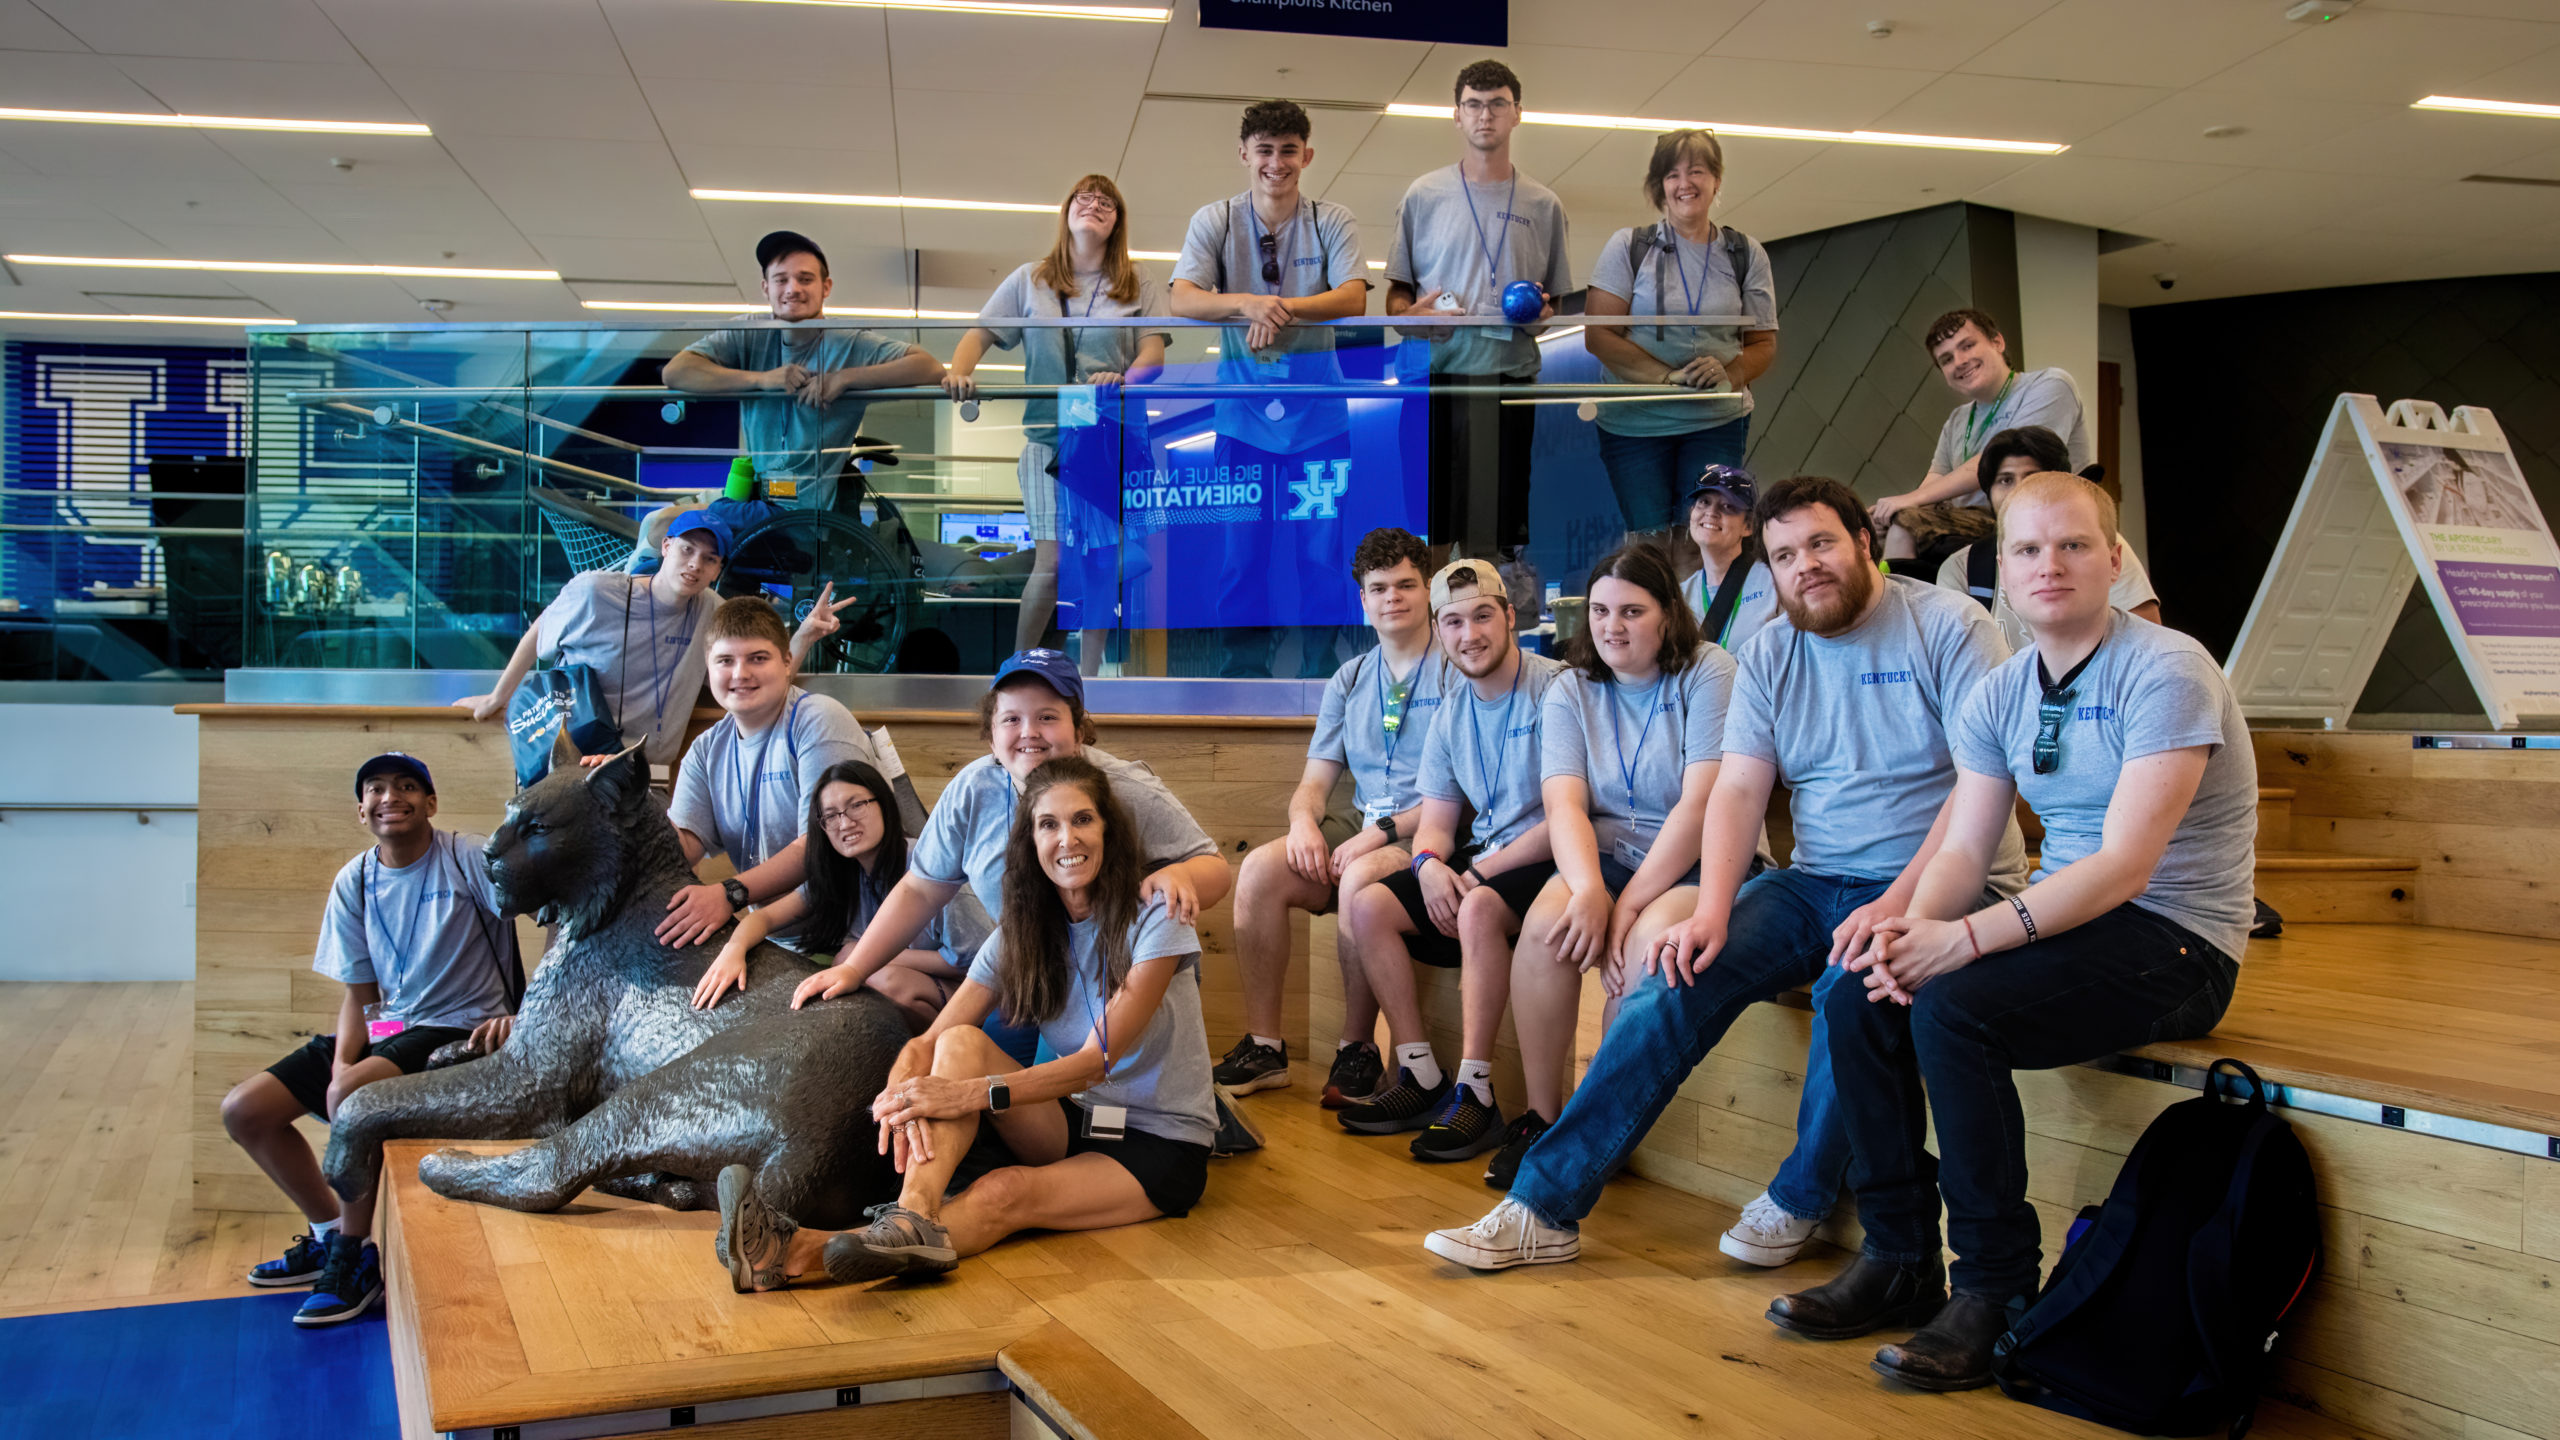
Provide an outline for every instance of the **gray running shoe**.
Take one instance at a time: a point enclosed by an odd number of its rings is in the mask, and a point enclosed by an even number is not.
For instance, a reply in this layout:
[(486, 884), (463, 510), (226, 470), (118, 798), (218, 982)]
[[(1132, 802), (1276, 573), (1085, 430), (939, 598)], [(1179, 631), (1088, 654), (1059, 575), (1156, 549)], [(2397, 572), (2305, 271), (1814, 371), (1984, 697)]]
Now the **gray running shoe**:
[(838, 1233), (827, 1241), (821, 1259), (830, 1277), (849, 1283), (899, 1276), (943, 1274), (955, 1269), (958, 1257), (946, 1229), (934, 1220), (897, 1204), (877, 1206), (866, 1212), (868, 1222), (862, 1230)]

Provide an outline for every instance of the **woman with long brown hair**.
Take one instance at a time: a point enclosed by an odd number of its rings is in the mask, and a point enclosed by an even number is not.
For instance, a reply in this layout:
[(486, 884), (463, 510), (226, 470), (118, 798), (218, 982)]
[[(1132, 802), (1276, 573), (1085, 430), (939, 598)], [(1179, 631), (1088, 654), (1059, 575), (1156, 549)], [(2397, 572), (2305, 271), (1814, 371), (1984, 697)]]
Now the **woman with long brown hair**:
[[(1044, 258), (1018, 267), (989, 297), (975, 326), (958, 343), (942, 385), (955, 401), (975, 398), (974, 372), (988, 348), (1025, 347), (1025, 384), (1097, 385), (1143, 382), (1162, 369), (1169, 332), (1114, 326), (1045, 328), (1003, 327), (1000, 322), (1027, 318), (1098, 319), (1171, 315), (1162, 285), (1138, 270), (1128, 251), (1128, 202), (1109, 176), (1089, 174), (1077, 181), (1061, 204), (1053, 248)], [(1057, 400), (1041, 397), (1025, 404), (1018, 476), (1035, 552), (1034, 570), (1026, 582), (1017, 625), (1017, 649), (1041, 646), (1058, 600), (1061, 541), (1089, 556), (1117, 545), (1119, 518), (1061, 493), (1058, 476)], [(1085, 674), (1098, 673), (1107, 625), (1110, 595), (1078, 596), (1085, 615), (1078, 659)]]
[[(797, 1230), (754, 1192), (748, 1167), (732, 1166), (719, 1177), (723, 1250), (739, 1291), (775, 1289), (818, 1267), (844, 1282), (945, 1271), (1021, 1229), (1098, 1229), (1187, 1212), (1203, 1193), (1217, 1114), (1198, 988), (1198, 935), (1140, 889), (1143, 861), (1134, 826), (1103, 769), (1078, 756), (1043, 762), (1024, 779), (1009, 845), (999, 925), (932, 1026), (903, 1049), (871, 1111), (903, 1180), (900, 1197), (862, 1229), (833, 1235)], [(1024, 1068), (979, 1027), (1000, 1006), (1008, 1018), (1036, 1024), (1057, 1059)], [(948, 1194), (963, 1156), (990, 1140), (1008, 1161)]]

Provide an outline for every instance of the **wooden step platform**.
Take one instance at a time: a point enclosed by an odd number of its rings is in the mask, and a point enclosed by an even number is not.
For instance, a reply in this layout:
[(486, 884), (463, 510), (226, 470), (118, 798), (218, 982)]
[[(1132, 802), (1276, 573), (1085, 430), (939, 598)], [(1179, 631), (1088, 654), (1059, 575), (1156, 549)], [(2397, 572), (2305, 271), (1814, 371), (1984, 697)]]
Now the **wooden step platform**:
[[(585, 1415), (615, 1415), (623, 1425), (580, 1433), (648, 1433), (686, 1406), (703, 1426), (761, 1398), (859, 1389), (859, 1402), (763, 1418), (751, 1434), (1004, 1436), (1003, 1394), (973, 1387), (932, 1399), (879, 1398), (940, 1385), (977, 1387), (992, 1369), (1060, 1435), (1093, 1437), (1698, 1436), (1761, 1437), (1963, 1435), (1989, 1440), (2094, 1439), (2113, 1433), (1981, 1393), (1939, 1398), (1895, 1390), (1867, 1370), (1874, 1343), (1815, 1344), (1773, 1329), (1761, 1316), (1771, 1295), (1828, 1277), (1846, 1258), (1825, 1246), (1780, 1275), (1736, 1265), (1714, 1249), (1733, 1211), (1637, 1178), (1618, 1181), (1587, 1228), (1582, 1262), (1481, 1277), (1431, 1259), (1418, 1245), (1426, 1230), (1476, 1219), (1494, 1200), (1475, 1166), (1422, 1166), (1405, 1155), (1405, 1138), (1351, 1138), (1313, 1103), (1322, 1075), (1302, 1065), (1296, 1087), (1246, 1101), (1271, 1142), (1258, 1154), (1215, 1163), (1207, 1199), (1188, 1217), (1110, 1231), (1014, 1240), (936, 1283), (806, 1286), (767, 1296), (735, 1296), (710, 1251), (714, 1219), (590, 1195), (559, 1215), (531, 1216), (444, 1201), (414, 1179), (421, 1143), (395, 1145), (384, 1222), (405, 1430), (470, 1432)], [(2260, 1434), (2329, 1440), (2355, 1431), (2272, 1402), (2260, 1413)]]

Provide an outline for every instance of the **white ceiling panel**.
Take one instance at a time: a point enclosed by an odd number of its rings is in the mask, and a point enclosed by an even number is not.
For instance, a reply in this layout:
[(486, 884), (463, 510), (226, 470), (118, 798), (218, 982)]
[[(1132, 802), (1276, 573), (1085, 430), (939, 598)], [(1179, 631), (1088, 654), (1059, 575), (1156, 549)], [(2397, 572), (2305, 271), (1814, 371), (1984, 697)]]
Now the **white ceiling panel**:
[(892, 81), (900, 91), (1002, 91), (1075, 96), (1086, 100), (1102, 95), (1134, 97), (1146, 84), (1163, 26), (1056, 19), (1022, 19), (895, 10), (886, 16)]
[(243, 60), (182, 59), (162, 57), (118, 57), (116, 66), (169, 110), (196, 115), (289, 115), (308, 118), (401, 122), (418, 119), (372, 68), (359, 62), (333, 64)]
[(0, 0), (0, 49), (17, 50), (77, 51), (87, 48), (76, 36), (49, 17), (31, 0)]
[(2411, 188), (2388, 204), (2375, 206), (2358, 221), (2378, 234), (2417, 237), (2443, 246), (2453, 236), (2486, 241), (2540, 236), (2545, 246), (2546, 268), (2560, 265), (2560, 188), (2457, 182)]
[[(1137, 95), (1038, 96), (973, 92), (928, 93), (900, 91), (901, 114), (932, 117), (928, 123), (900, 123), (898, 157), (904, 192), (935, 197), (1039, 203), (1060, 200), (1079, 176), (1117, 169), (1136, 107)], [(1049, 133), (1063, 138), (1056, 144), (1025, 145), (1023, 136)]]
[(488, 219), (461, 214), (399, 219), (349, 217), (326, 220), (324, 228), (341, 242), (352, 257), (369, 264), (526, 269), (555, 268), (542, 251), (492, 212)]
[(883, 87), (769, 83), (756, 87), (756, 105), (741, 105), (733, 88), (668, 77), (644, 77), (640, 85), (660, 130), (671, 144), (740, 147), (781, 145), (796, 149), (829, 148), (893, 150), (897, 122), (892, 94)]
[[(2553, 48), (2485, 73), (2470, 85), (2471, 92), (2482, 97), (2545, 103), (2560, 103), (2560, 48)], [(2560, 13), (2560, 7), (2544, 5), (2547, 13)]]
[(2355, 13), (2327, 25), (2305, 27), (2297, 37), (2261, 52), (2201, 82), (2201, 89), (2312, 100), (2372, 100), (2403, 105), (2431, 93), (2463, 94), (2480, 77), (2560, 46), (2560, 23), (2536, 23), (2465, 16), (2439, 16), (2377, 11)]
[(95, 51), (125, 55), (335, 62), (348, 62), (358, 58), (311, 0), (222, 0), (218, 5), (200, 0), (50, 0), (45, 13)]
[[(313, 221), (259, 225), (218, 223), (181, 217), (153, 218), (122, 216), (154, 242), (149, 254), (208, 259), (283, 260), (331, 263), (380, 263), (351, 251), (339, 237)], [(198, 279), (195, 273), (105, 269), (74, 269), (86, 285), (110, 282), (121, 288), (164, 288), (172, 280), (191, 286)], [(257, 276), (221, 277), (255, 291)]]
[(2313, 140), (2273, 158), (2272, 163), (2291, 169), (2362, 174), (2398, 188), (2482, 172), (2505, 173), (2516, 161), (2540, 152), (2560, 133), (2560, 125), (2548, 120), (2399, 110), (2386, 113), (2357, 128)]
[[(1701, 46), (1676, 38), (1655, 49), (1519, 44), (1497, 54), (1520, 77), (1525, 109), (1586, 114), (1624, 114), (1631, 97), (1656, 93), (1682, 71)], [(1487, 52), (1442, 44), (1396, 98), (1414, 103), (1447, 104), (1456, 72)], [(1640, 34), (1594, 29), (1586, 33), (1588, 42), (1606, 39), (1623, 44), (1645, 38)]]
[[(323, 186), (340, 191), (400, 193), (422, 190), (432, 191), (471, 183), (449, 153), (433, 138), (275, 134), (234, 131), (206, 131), (204, 137), (264, 181), (277, 186)], [(344, 170), (333, 162), (348, 162)]]
[(2063, 0), (1962, 64), (1965, 72), (2114, 84), (2185, 88), (2302, 32), (2283, 19), (2281, 3), (2236, 3), (2232, 0)]
[[(838, 255), (866, 249), (903, 249), (906, 245), (902, 212), (885, 208), (809, 207), (745, 203), (702, 204), (702, 228), (714, 253), (721, 258), (732, 281), (753, 294), (760, 279), (753, 252), (762, 235), (787, 227), (810, 236), (827, 251), (832, 265)], [(707, 275), (686, 278), (712, 279)]]
[[(1713, 44), (1761, 4), (1763, 0), (1584, 0), (1570, 5), (1512, 4), (1509, 19), (1509, 37), (1514, 47), (1588, 44), (1601, 37), (1616, 45), (1659, 49), (1668, 53), (1695, 55)], [(1524, 71), (1523, 85), (1532, 83)]]
[[(128, 224), (110, 217), (76, 219), (0, 213), (0, 245), (10, 252), (67, 255), (111, 255), (152, 254), (155, 247), (149, 238)], [(21, 283), (33, 287), (76, 290), (75, 272), (68, 270), (39, 272), (30, 267), (20, 271)]]
[[(1406, 180), (1458, 162), (1463, 146), (1453, 122), (1417, 117), (1385, 117), (1342, 166), (1347, 173), (1400, 175)], [(1555, 126), (1523, 126), (1514, 133), (1512, 154), (1522, 172), (1542, 180), (1567, 173), (1609, 133), (1600, 130)]]
[(2142, 112), (2175, 93), (2169, 89), (1959, 73), (1943, 77), (1879, 117), (1869, 128), (1898, 132), (2074, 143)]
[(903, 231), (907, 246), (924, 250), (959, 250), (1017, 255), (1022, 262), (1032, 260), (1048, 253), (1055, 237), (1055, 216), (985, 212), (913, 211), (906, 214)]
[(656, 137), (655, 122), (636, 82), (628, 75), (598, 75), (521, 70), (382, 67), (383, 77), (417, 115), (440, 135), (492, 135), (571, 140), (635, 140)]
[[(196, 225), (253, 226), (299, 229), (313, 224), (310, 217), (275, 191), (262, 185), (167, 184), (144, 179), (88, 179), (79, 182), (79, 191), (98, 211), (147, 229)], [(292, 256), (258, 257), (248, 251), (225, 252), (240, 258), (301, 258)]]
[(1828, 145), (1817, 155), (1776, 182), (1766, 194), (1811, 194), (1865, 198), (1891, 207), (1882, 213), (1957, 200), (2034, 164), (2037, 157), (2003, 153), (1946, 151), (1918, 151), (1867, 145)]
[[(548, 266), (573, 279), (654, 281), (736, 285), (730, 261), (709, 238), (692, 241), (635, 240), (603, 237), (555, 236), (538, 235), (528, 238)], [(727, 297), (707, 291), (694, 299), (721, 299)], [(604, 290), (589, 286), (594, 295), (602, 298)], [(745, 268), (752, 270), (751, 256)]]
[[(2121, 122), (2074, 144), (2075, 152), (2224, 165), (2274, 165), (2306, 146), (2405, 112), (2405, 105), (2308, 101), (2255, 93), (2212, 93), (2190, 90), (2178, 93)], [(2206, 129), (2237, 126), (2238, 133), (2220, 138), (2206, 137)]]
[[(902, 193), (897, 155), (889, 149), (794, 149), (677, 144), (674, 157), (688, 185), (699, 188), (835, 194), (893, 195)], [(794, 138), (817, 140), (823, 136), (807, 135)], [(1039, 198), (970, 196), (965, 198)]]
[(1852, 197), (1790, 191), (1782, 183), (1723, 217), (1727, 222), (1764, 242), (1877, 217), (1882, 212)]
[(768, 85), (877, 89), (889, 85), (886, 11), (851, 7), (712, 3), (708, 0), (603, 0), (603, 11), (633, 72), (640, 76), (728, 82), (710, 93), (735, 107), (743, 93), (763, 99)]
[[(1831, 65), (1868, 65), (1949, 69), (1960, 66), (2049, 8), (2053, 0), (1899, 0), (1886, 10), (1869, 0), (1786, 0), (1763, 4), (1721, 36), (1710, 49), (1712, 54), (1739, 58), (1784, 60)], [(1868, 23), (1886, 18), (1894, 28), (1882, 39), (1868, 32)]]
[(1160, 92), (1385, 102), (1407, 85), (1430, 52), (1427, 46), (1397, 42), (1200, 28), (1193, 0), (1180, 0), (1169, 23), (1160, 28), (1148, 88)]
[(662, 239), (691, 239), (702, 233), (697, 207), (686, 194), (684, 182), (663, 146), (638, 142), (505, 139), (455, 135), (444, 143), (471, 176), (524, 231), (556, 234), (629, 235)]
[[(155, 113), (167, 109), (108, 57), (0, 48), (0, 90), (10, 107), (103, 110)], [(0, 143), (5, 143), (9, 134), (35, 122), (11, 121), (0, 124)]]
[(2311, 226), (2348, 223), (2371, 212), (2377, 199), (2370, 184), (2353, 177), (2257, 169), (2188, 198), (2137, 215), (2123, 228), (2181, 245), (2244, 249), (2257, 242), (2273, 253), (2283, 254), (2293, 233)]
[(1965, 197), (1979, 203), (2103, 228), (2136, 229), (2134, 218), (2221, 185), (2246, 173), (2244, 167), (2205, 165), (2093, 155), (2074, 151), (2042, 159)]
[(0, 125), (0, 148), (40, 174), (99, 177), (210, 185), (252, 182), (254, 177), (201, 134), (174, 130), (34, 124)]
[[(534, 58), (547, 70), (593, 74), (629, 74), (629, 67), (594, 0), (316, 0), (367, 61), (381, 67), (482, 68), (507, 57)], [(217, 0), (176, 0), (216, 9)], [(226, 7), (238, 0), (218, 0)]]
[(1840, 67), (1728, 58), (1711, 54), (1695, 60), (1634, 109), (1634, 113), (1663, 119), (1710, 124), (1744, 123), (1834, 129), (1864, 128), (1938, 79), (1937, 72), (1912, 68)]

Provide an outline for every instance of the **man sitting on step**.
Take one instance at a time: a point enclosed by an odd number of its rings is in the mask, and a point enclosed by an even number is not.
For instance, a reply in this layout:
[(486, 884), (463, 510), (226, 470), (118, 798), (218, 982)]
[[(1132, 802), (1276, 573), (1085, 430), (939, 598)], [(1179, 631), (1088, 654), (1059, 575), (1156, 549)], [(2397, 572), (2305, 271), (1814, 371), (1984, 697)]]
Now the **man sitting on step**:
[[(1819, 1338), (1850, 1338), (1893, 1326), (1926, 1326), (1876, 1355), (1877, 1371), (1923, 1390), (1955, 1390), (1991, 1384), (1992, 1347), (2033, 1297), (2041, 1272), (2039, 1217), (2027, 1197), (2025, 1134), (2012, 1071), (2070, 1066), (2146, 1043), (2206, 1035), (2228, 1007), (2251, 920), (2257, 774), (2247, 727), (2220, 667), (2198, 642), (2109, 605), (2124, 558), (2112, 499), (2078, 476), (2045, 472), (2022, 483), (2000, 515), (2002, 587), (2036, 636), (1957, 707), (1948, 737), (1958, 774), (1938, 844), (1907, 903), (1879, 922), (1823, 1002), (1865, 1237), (1860, 1257), (1833, 1282), (1775, 1300), (1768, 1314), (1777, 1325)], [(2037, 875), (2021, 894), (1985, 902), (1981, 893), (2020, 795), (2046, 826)], [(1943, 1268), (1938, 1216), (1942, 1195), (1956, 1262)], [(1943, 1160), (1925, 1149), (1932, 1115)]]
[(280, 1258), (255, 1265), (246, 1278), (261, 1287), (312, 1286), (313, 1292), (292, 1318), (302, 1327), (333, 1325), (365, 1314), (383, 1294), (378, 1252), (369, 1237), (373, 1195), (341, 1204), (293, 1122), (306, 1113), (327, 1118), (353, 1091), (383, 1078), (421, 1072), (437, 1047), (469, 1037), (484, 1052), (503, 1044), (522, 979), (509, 921), (500, 916), (483, 853), (486, 836), (434, 829), (437, 800), (429, 769), (410, 755), (390, 751), (364, 762), (355, 777), (356, 814), (376, 843), (340, 869), (329, 892), (313, 969), (344, 985), (335, 1034), (316, 1035), (290, 1055), (231, 1089), (220, 1111), (228, 1134), (288, 1196), (311, 1225)]
[[(1762, 491), (1752, 516), (1778, 586), (1782, 615), (1743, 646), (1703, 832), (1698, 900), (1693, 917), (1665, 932), (1627, 981), (1619, 1013), (1556, 1124), (1530, 1146), (1503, 1201), (1472, 1226), (1433, 1232), (1424, 1243), (1432, 1253), (1480, 1270), (1573, 1260), (1579, 1254), (1579, 1224), (1694, 1068), (1749, 1005), (1836, 974), (1826, 964), (1863, 951), (1875, 919), (1902, 913), (1943, 828), (1943, 803), (1955, 779), (1945, 726), (1978, 683), (2006, 657), (1986, 611), (1931, 585), (1877, 571), (1874, 532), (1857, 495), (1838, 481), (1798, 476)], [(1773, 784), (1789, 786), (1795, 837), (1792, 863), (1745, 880), (1757, 852)], [(1802, 1145), (1839, 1132), (1834, 1093), (1820, 1078), (1821, 1028), (1816, 1027), (1798, 1124)], [(2019, 887), (2025, 865), (2015, 821), (1999, 832), (1985, 899)]]
[[(1236, 890), (1235, 929), (1248, 1031), (1215, 1067), (1215, 1082), (1239, 1094), (1291, 1083), (1280, 1018), (1289, 962), (1289, 913), (1331, 914), (1366, 887), (1407, 868), (1421, 804), (1415, 776), (1444, 700), (1462, 684), (1435, 640), (1426, 594), (1428, 553), (1422, 541), (1401, 528), (1381, 527), (1362, 538), (1350, 566), (1378, 644), (1341, 667), (1327, 684), (1302, 777), (1289, 802), (1287, 835), (1256, 847), (1242, 862)], [(1348, 925), (1336, 931), (1345, 1015), (1321, 1103), (1330, 1110), (1367, 1097), (1378, 1088), (1384, 1068), (1373, 1038), (1379, 1014)], [(1328, 814), (1330, 797), (1346, 767), (1352, 776), (1357, 817)]]
[[(2001, 431), (1984, 445), (1980, 458), (1983, 488), (1996, 514), (2005, 507), (2017, 484), (2029, 475), (2049, 471), (2069, 471), (2068, 452), (2063, 439), (2045, 427), (2029, 425)], [(2027, 626), (2007, 600), (1998, 582), (1997, 546), (1988, 541), (1959, 548), (1936, 570), (1936, 584), (1972, 596), (1992, 611), (2012, 652), (2024, 649), (2030, 642)], [(2162, 619), (2158, 599), (2147, 572), (2129, 545), (2124, 547), (2122, 573), (2110, 589), (2110, 602), (2119, 609), (2157, 624)]]

